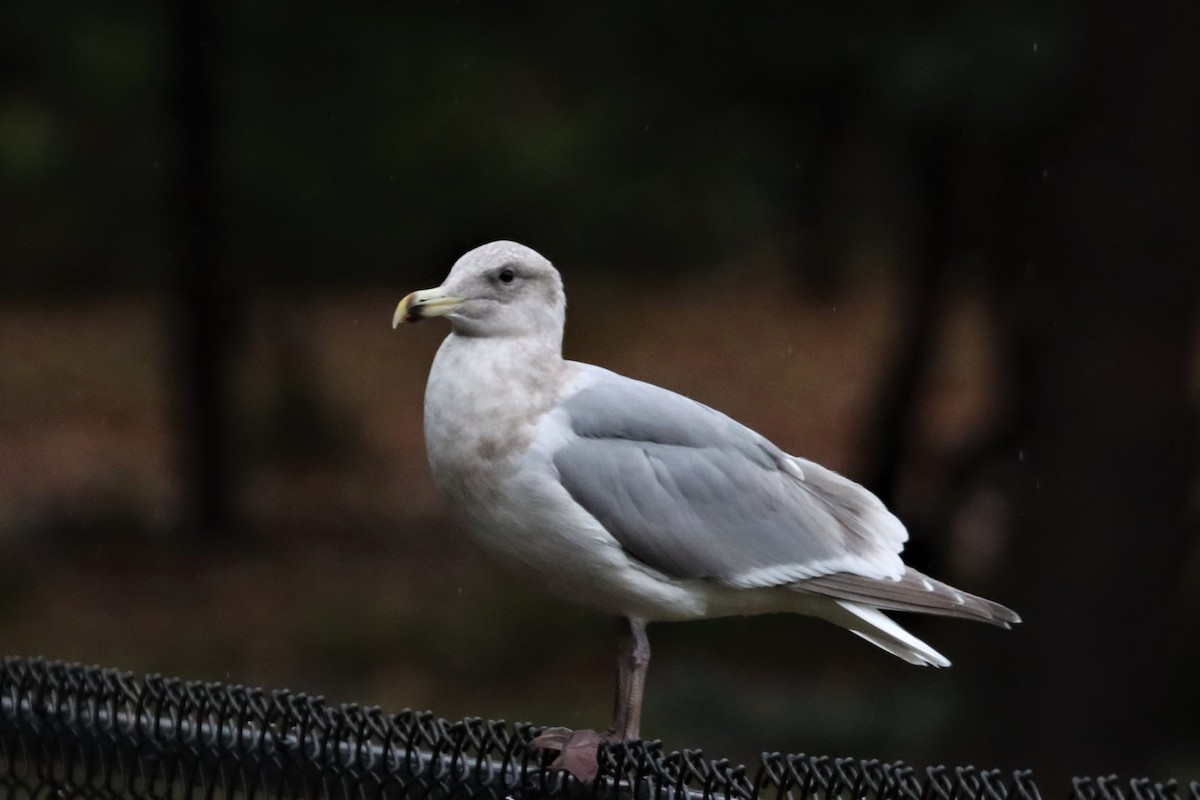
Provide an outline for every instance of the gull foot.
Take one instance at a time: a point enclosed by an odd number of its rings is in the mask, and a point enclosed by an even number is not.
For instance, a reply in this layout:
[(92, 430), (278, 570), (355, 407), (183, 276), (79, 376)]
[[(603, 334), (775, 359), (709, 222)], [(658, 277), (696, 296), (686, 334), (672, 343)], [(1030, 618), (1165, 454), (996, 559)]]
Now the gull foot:
[(540, 749), (558, 752), (558, 755), (550, 765), (551, 769), (560, 769), (569, 772), (582, 782), (593, 782), (598, 770), (598, 749), (601, 743), (615, 741), (615, 736), (610, 732), (598, 733), (592, 729), (574, 730), (563, 727), (552, 727), (544, 730), (532, 741), (533, 745)]

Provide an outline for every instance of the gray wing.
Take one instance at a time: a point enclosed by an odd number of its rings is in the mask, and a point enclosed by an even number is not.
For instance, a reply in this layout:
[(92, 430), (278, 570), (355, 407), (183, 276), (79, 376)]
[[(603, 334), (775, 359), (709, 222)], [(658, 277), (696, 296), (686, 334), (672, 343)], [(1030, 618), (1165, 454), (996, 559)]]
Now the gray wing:
[(743, 587), (778, 585), (841, 571), (873, 578), (896, 578), (904, 571), (898, 553), (906, 536), (903, 526), (866, 489), (818, 465), (789, 456), (760, 435), (711, 408), (661, 388), (598, 370), (603, 376), (565, 401), (561, 408), (574, 435), (551, 456), (562, 483), (573, 499), (599, 520), (631, 556), (669, 576), (684, 579), (705, 578)]

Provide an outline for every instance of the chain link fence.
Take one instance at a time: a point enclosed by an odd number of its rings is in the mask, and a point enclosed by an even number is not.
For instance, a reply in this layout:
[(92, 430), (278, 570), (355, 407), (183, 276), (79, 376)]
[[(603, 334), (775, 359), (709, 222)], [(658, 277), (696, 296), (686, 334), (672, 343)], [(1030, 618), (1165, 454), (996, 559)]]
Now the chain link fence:
[[(1041, 800), (1043, 794), (1028, 769), (1007, 773), (970, 767), (916, 769), (903, 764), (818, 756), (767, 754), (754, 769), (704, 757), (698, 750), (664, 754), (656, 743), (637, 742), (603, 748), (599, 776), (590, 786), (547, 767), (549, 758), (530, 746), (538, 727), (468, 719), (453, 723), (410, 710), (394, 715), (356, 705), (328, 706), (321, 698), (211, 683), (192, 682), (40, 660), (7, 658), (0, 667), (0, 800), (66, 800), (70, 798), (117, 798), (137, 800), (253, 800), (280, 797), (342, 800), (474, 798), (609, 798), (625, 800)], [(1200, 784), (1108, 778), (1078, 778), (1051, 798), (1069, 794), (1072, 800), (1200, 800)]]

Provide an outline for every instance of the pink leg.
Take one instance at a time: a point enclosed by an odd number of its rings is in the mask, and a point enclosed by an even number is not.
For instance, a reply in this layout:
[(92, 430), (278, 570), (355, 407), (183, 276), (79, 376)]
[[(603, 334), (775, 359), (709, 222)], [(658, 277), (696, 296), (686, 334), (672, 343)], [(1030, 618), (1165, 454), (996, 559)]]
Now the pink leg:
[(602, 734), (592, 730), (572, 730), (560, 727), (545, 729), (533, 742), (535, 747), (556, 751), (560, 753), (551, 764), (552, 768), (567, 770), (584, 782), (593, 780), (598, 769), (597, 752), (600, 743), (616, 742), (639, 738), (641, 710), (650, 650), (644, 622), (634, 619), (621, 619), (617, 668), (617, 685), (612, 726)]
[(611, 730), (615, 740), (621, 741), (639, 738), (640, 721), (645, 683), (650, 656), (650, 649), (644, 621), (631, 619), (621, 620), (621, 631), (618, 654), (618, 681), (613, 724)]

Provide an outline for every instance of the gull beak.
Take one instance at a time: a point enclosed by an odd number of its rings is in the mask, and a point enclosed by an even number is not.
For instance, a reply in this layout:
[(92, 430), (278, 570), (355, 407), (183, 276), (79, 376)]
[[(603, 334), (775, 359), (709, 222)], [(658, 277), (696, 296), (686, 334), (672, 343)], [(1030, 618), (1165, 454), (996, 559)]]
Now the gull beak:
[(465, 299), (447, 294), (441, 287), (413, 292), (402, 299), (395, 310), (392, 321), (393, 330), (402, 322), (416, 323), (428, 317), (445, 315), (462, 303)]

